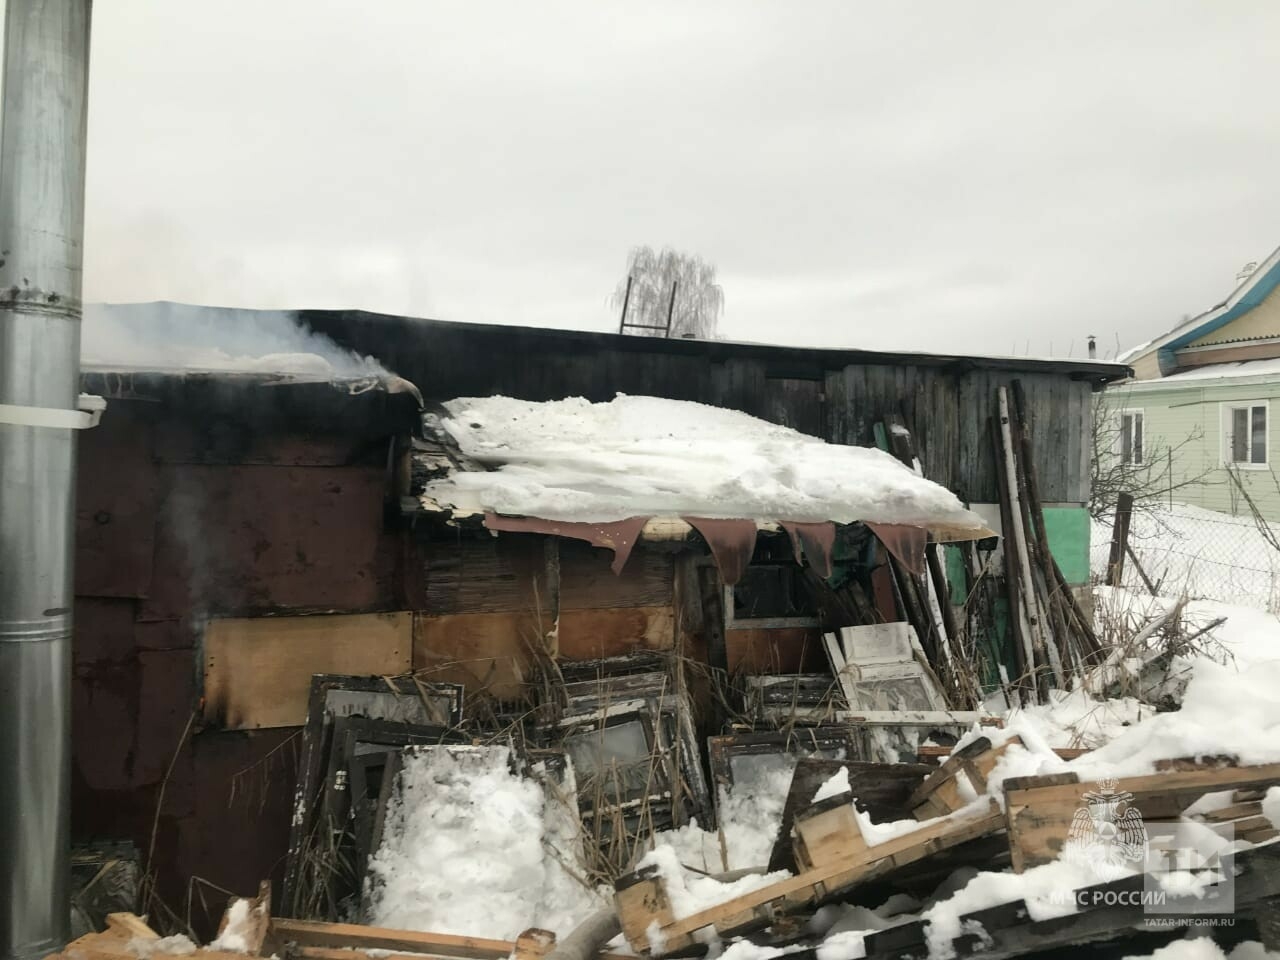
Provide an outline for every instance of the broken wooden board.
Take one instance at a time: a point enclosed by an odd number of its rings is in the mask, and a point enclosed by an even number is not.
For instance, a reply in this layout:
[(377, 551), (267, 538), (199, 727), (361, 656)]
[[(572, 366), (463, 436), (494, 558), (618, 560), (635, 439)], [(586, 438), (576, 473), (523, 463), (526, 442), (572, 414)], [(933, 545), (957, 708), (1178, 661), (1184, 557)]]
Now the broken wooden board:
[[(854, 808), (854, 798), (851, 792), (843, 792), (813, 805), (796, 816), (793, 829), (795, 861), (800, 872), (812, 871), (834, 861), (849, 859), (865, 855), (868, 848), (858, 823)], [(850, 874), (842, 874), (814, 886), (818, 896), (822, 895), (828, 887), (839, 889), (855, 879)]]
[[(137, 960), (142, 953), (138, 948), (137, 941), (159, 942), (162, 938), (143, 919), (132, 913), (112, 913), (106, 917), (107, 929), (99, 933), (90, 933), (71, 942), (59, 953), (50, 955), (46, 960)], [(244, 960), (246, 954), (210, 949), (183, 950), (175, 945), (173, 950), (158, 949), (147, 943), (144, 955), (150, 960)]]
[[(661, 878), (651, 873), (639, 878), (646, 888), (644, 895), (615, 898), (624, 931), (631, 931), (627, 941), (638, 951), (671, 953), (691, 945), (696, 932), (711, 926), (722, 936), (738, 935), (754, 927), (766, 925), (778, 914), (794, 911), (836, 891), (836, 879), (841, 890), (951, 847), (1002, 829), (1004, 820), (995, 801), (980, 814), (946, 818), (846, 857), (835, 858), (818, 867), (747, 893), (687, 917), (671, 920), (671, 900), (661, 888)], [(618, 884), (625, 891), (638, 883), (626, 877)]]
[[(922, 763), (943, 761), (951, 756), (954, 748), (950, 746), (929, 744), (918, 747), (917, 756)], [(1092, 752), (1093, 748), (1083, 747), (1061, 747), (1053, 748), (1053, 752), (1061, 759), (1071, 761)]]
[(913, 790), (931, 770), (923, 765), (899, 763), (890, 764), (805, 757), (797, 761), (768, 866), (769, 873), (784, 869), (797, 873), (791, 838), (795, 817), (809, 807), (821, 786), (843, 769), (847, 769), (851, 791), (858, 809), (868, 814), (874, 823), (906, 819), (911, 815), (906, 803)]
[(964, 797), (959, 775), (963, 773), (975, 795), (980, 796), (987, 792), (987, 779), (1007, 749), (1014, 744), (1021, 745), (1021, 740), (1015, 736), (996, 748), (987, 737), (979, 737), (952, 755), (917, 788), (908, 802), (916, 819), (925, 820), (947, 815), (960, 809), (970, 802)]
[(204, 691), (202, 720), (205, 724), (240, 730), (304, 725), (307, 717), (311, 680), (313, 674), (398, 675), (408, 673), (412, 665), (412, 613), (401, 612), (351, 615), (324, 615), (210, 620), (204, 633)]
[[(1086, 794), (1095, 792), (1088, 783), (1082, 784), (1074, 772), (1038, 777), (1013, 778), (1004, 782), (1005, 805), (1012, 865), (1015, 872), (1058, 859), (1063, 851), (1076, 813), (1087, 806)], [(1126, 803), (1136, 809), (1144, 821), (1158, 822), (1180, 819), (1187, 808), (1206, 793), (1256, 789), (1280, 783), (1280, 763), (1250, 767), (1210, 766), (1200, 769), (1180, 769), (1144, 776), (1121, 779), (1104, 786), (1102, 796), (1127, 794)]]
[(107, 915), (106, 921), (108, 931), (113, 931), (129, 938), (136, 938), (148, 940), (160, 939), (159, 934), (154, 931), (143, 919), (132, 913), (113, 913)]
[[(424, 932), (386, 929), (359, 925), (290, 920), (268, 917), (262, 925), (265, 936), (262, 946), (242, 952), (205, 948), (172, 953), (152, 948), (147, 954), (148, 960), (243, 960), (248, 957), (276, 954), (302, 960), (403, 960), (423, 960), (424, 956), (463, 960), (539, 960), (555, 949), (555, 933), (535, 928), (524, 931), (515, 941), (497, 940)], [(83, 936), (46, 960), (138, 960), (139, 953), (129, 947), (132, 940), (158, 940), (160, 935), (134, 914), (111, 914), (106, 931)], [(267, 888), (265, 882), (259, 896), (242, 900), (252, 907), (270, 903), (263, 896)], [(596, 960), (634, 960), (623, 955), (599, 952)]]
[[(405, 955), (408, 960), (421, 960), (422, 955), (470, 960), (506, 960), (519, 950), (526, 956), (539, 956), (536, 950), (548, 953), (555, 945), (555, 935), (547, 931), (535, 929), (524, 931), (516, 941), (511, 941), (427, 932), (401, 930), (352, 924), (273, 918), (264, 950), (284, 956), (287, 947), (289, 956), (311, 960), (363, 960), (361, 951), (377, 951), (378, 960), (395, 960), (396, 955)], [(599, 960), (625, 960), (616, 954), (600, 953)]]

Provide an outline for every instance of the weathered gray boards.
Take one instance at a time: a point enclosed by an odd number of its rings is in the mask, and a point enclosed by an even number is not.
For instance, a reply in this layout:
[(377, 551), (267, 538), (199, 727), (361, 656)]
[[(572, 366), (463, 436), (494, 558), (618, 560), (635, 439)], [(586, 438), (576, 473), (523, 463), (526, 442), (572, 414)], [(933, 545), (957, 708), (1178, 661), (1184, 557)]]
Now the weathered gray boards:
[(429, 400), (500, 394), (532, 401), (578, 396), (597, 401), (612, 399), (617, 392), (696, 401), (738, 410), (835, 442), (873, 446), (872, 424), (899, 413), (912, 430), (925, 475), (971, 502), (995, 503), (999, 496), (988, 428), (997, 388), (1017, 377), (1025, 386), (1044, 503), (1085, 503), (1088, 499), (1088, 446), (1091, 390), (1127, 374), (1126, 366), (1090, 361), (1060, 361), (779, 347), (719, 341), (670, 340), (581, 332), (419, 320), (353, 311), (303, 311), (302, 323), (361, 353), (368, 354), (418, 386)]

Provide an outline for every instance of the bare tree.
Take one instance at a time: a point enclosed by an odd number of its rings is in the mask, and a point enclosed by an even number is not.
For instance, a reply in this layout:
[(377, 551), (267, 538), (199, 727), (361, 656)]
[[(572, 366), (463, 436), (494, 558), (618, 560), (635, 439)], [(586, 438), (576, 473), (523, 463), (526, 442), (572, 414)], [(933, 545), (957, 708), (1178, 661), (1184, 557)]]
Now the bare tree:
[(716, 267), (698, 256), (664, 248), (657, 254), (651, 246), (640, 246), (630, 251), (626, 276), (620, 281), (610, 300), (614, 309), (625, 312), (624, 322), (629, 329), (634, 323), (642, 327), (629, 332), (664, 337), (670, 315), (670, 337), (689, 336), (710, 340), (716, 336), (718, 320), (723, 311), (724, 297), (722, 288), (716, 284)]
[[(1122, 394), (1112, 389), (1094, 395), (1090, 443), (1091, 498), (1088, 510), (1096, 518), (1109, 518), (1114, 511), (1119, 493), (1126, 492), (1134, 495), (1134, 510), (1147, 510), (1176, 499), (1177, 491), (1204, 483), (1213, 470), (1203, 467), (1194, 450), (1203, 439), (1203, 431), (1198, 428), (1176, 441), (1147, 435), (1145, 419), (1141, 412), (1126, 409)], [(1198, 469), (1187, 470), (1187, 463), (1194, 463)]]

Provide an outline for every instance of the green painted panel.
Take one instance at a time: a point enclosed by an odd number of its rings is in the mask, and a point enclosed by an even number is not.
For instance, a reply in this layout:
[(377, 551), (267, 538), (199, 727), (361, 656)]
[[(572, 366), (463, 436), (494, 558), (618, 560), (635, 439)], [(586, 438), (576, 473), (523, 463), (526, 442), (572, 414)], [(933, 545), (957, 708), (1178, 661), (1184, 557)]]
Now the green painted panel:
[(1090, 543), (1091, 522), (1087, 509), (1080, 507), (1047, 507), (1043, 509), (1046, 533), (1051, 551), (1068, 583), (1075, 585), (1087, 584), (1089, 577)]
[(944, 568), (949, 590), (950, 602), (953, 606), (963, 607), (967, 599), (967, 593), (966, 589), (967, 579), (964, 557), (960, 548), (949, 544), (943, 544)]

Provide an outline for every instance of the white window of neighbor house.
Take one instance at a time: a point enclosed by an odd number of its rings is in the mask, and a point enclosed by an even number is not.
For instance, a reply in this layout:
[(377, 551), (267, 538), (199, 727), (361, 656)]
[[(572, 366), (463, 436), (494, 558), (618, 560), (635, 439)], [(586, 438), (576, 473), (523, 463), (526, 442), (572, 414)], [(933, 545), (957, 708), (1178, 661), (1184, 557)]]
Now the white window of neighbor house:
[(1123, 410), (1120, 414), (1120, 431), (1118, 441), (1121, 462), (1125, 464), (1140, 465), (1144, 463), (1144, 410)]
[(1269, 462), (1269, 450), (1268, 427), (1269, 411), (1267, 402), (1256, 403), (1222, 404), (1223, 435), (1223, 464), (1246, 468), (1265, 468)]

